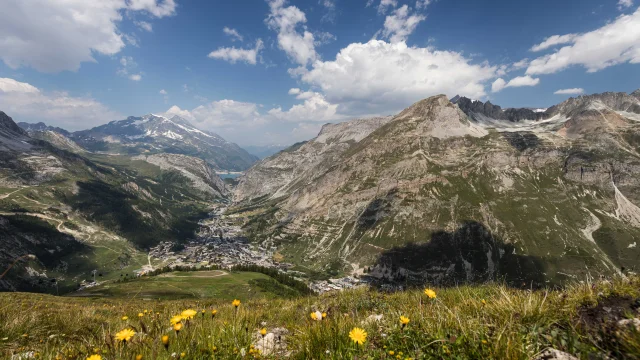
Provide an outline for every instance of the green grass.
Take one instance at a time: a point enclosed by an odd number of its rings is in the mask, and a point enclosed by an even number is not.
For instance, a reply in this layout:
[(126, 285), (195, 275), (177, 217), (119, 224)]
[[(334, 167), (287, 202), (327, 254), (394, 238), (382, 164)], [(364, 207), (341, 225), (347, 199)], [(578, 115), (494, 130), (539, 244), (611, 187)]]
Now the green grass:
[[(518, 290), (495, 284), (435, 289), (438, 298), (430, 299), (419, 290), (387, 294), (367, 289), (362, 289), (294, 299), (247, 299), (243, 293), (230, 290), (213, 298), (145, 301), (140, 298), (73, 298), (21, 293), (0, 294), (0, 356), (6, 358), (32, 351), (42, 359), (85, 359), (96, 352), (104, 359), (133, 359), (139, 354), (145, 359), (171, 359), (173, 353), (186, 359), (288, 358), (293, 359), (395, 359), (399, 354), (402, 359), (531, 359), (549, 346), (570, 353), (582, 359), (598, 359), (611, 358), (640, 359), (640, 333), (631, 328), (615, 325), (620, 320), (637, 316), (637, 303), (640, 298), (640, 279), (634, 277), (597, 283), (574, 284), (562, 291), (540, 291)], [(282, 347), (272, 354), (256, 354), (251, 349), (262, 341), (258, 331), (262, 328), (282, 335)], [(186, 309), (195, 309), (199, 314), (185, 324), (179, 335), (172, 331), (169, 319)], [(354, 327), (363, 328), (368, 334), (364, 345), (355, 345), (347, 336)], [(127, 344), (116, 342), (115, 333), (128, 327), (137, 333)], [(313, 321), (308, 314), (317, 310), (328, 314), (323, 321)], [(243, 301), (236, 311), (229, 300), (233, 297)], [(168, 350), (159, 341), (164, 334), (169, 336)], [(400, 315), (411, 320), (404, 329), (399, 322)], [(173, 279), (195, 281), (188, 273)], [(380, 321), (366, 321), (372, 315), (383, 315)], [(214, 319), (210, 314), (213, 309), (218, 311)]]
[(297, 291), (276, 282), (266, 275), (252, 272), (229, 272), (217, 270), (213, 271), (179, 272), (167, 273), (150, 277), (142, 277), (131, 281), (109, 283), (73, 294), (73, 296), (83, 296), (112, 297), (134, 299), (194, 299), (215, 298), (230, 301), (238, 297), (246, 299), (274, 298), (279, 296), (292, 297), (298, 295)]

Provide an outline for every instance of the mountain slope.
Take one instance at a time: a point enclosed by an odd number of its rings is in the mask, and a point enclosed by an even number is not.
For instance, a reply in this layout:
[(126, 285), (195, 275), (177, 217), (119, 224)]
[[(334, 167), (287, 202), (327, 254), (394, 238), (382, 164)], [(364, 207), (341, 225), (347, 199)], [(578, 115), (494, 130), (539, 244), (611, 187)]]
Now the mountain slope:
[[(286, 260), (318, 270), (350, 273), (367, 270), (372, 277), (397, 280), (410, 278), (415, 281), (475, 281), (504, 278), (511, 282), (556, 283), (567, 279), (615, 273), (622, 267), (633, 267), (640, 261), (640, 253), (635, 245), (640, 238), (636, 218), (640, 201), (640, 158), (638, 146), (640, 123), (619, 114), (626, 101), (608, 101), (609, 95), (585, 97), (582, 111), (570, 106), (549, 109), (542, 120), (517, 122), (484, 116), (478, 120), (468, 117), (459, 107), (440, 95), (418, 102), (331, 160), (332, 165), (303, 180), (287, 179), (289, 190), (283, 193), (267, 179), (257, 188), (238, 188), (237, 200), (247, 199), (246, 194), (263, 194), (264, 198), (238, 204), (237, 211), (242, 214), (242, 204), (249, 204), (255, 215), (246, 227), (254, 241), (276, 246)], [(276, 163), (280, 154), (269, 160)]]
[(218, 170), (245, 170), (258, 160), (255, 156), (248, 153), (237, 145), (226, 141), (218, 135), (197, 129), (185, 119), (175, 116), (170, 119), (162, 116), (150, 114), (140, 117), (130, 117), (124, 120), (112, 122), (89, 130), (79, 131), (72, 134), (71, 138), (79, 144), (90, 151), (136, 155), (151, 153), (166, 153), (196, 156), (205, 160)]
[[(5, 114), (0, 112), (0, 238), (0, 268), (4, 269), (14, 259), (29, 253), (35, 253), (39, 259), (28, 266), (12, 270), (9, 278), (0, 283), (0, 289), (53, 290), (50, 278), (58, 278), (59, 288), (68, 290), (91, 278), (91, 271), (96, 270), (105, 278), (115, 279), (122, 273), (130, 273), (150, 264), (144, 250), (163, 241), (182, 242), (193, 237), (199, 222), (216, 203), (225, 201), (228, 191), (212, 167), (203, 160), (184, 155), (166, 154), (149, 155), (136, 159), (126, 156), (104, 155), (82, 152), (74, 153), (58, 147), (55, 141), (45, 141), (32, 138)], [(33, 134), (47, 134), (66, 139), (58, 132), (33, 130)]]

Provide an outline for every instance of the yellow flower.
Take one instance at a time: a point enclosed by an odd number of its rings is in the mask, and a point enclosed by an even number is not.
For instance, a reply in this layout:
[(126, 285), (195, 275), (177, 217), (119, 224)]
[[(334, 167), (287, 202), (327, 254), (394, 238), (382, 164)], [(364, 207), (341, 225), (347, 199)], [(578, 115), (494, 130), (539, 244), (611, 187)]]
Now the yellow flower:
[(391, 350), (387, 353), (392, 356), (396, 353), (392, 350)]
[(182, 323), (176, 323), (175, 325), (174, 323), (173, 329), (177, 332), (179, 332), (182, 328), (183, 327)]
[(262, 328), (260, 331), (260, 333), (263, 337), (266, 336), (267, 332), (267, 329), (266, 328)]
[(215, 317), (217, 313), (217, 310), (213, 309), (215, 310), (212, 310), (211, 315), (212, 313), (212, 317)]
[(407, 325), (410, 321), (410, 319), (409, 318), (404, 316), (400, 316), (400, 319), (399, 320), (403, 327)]
[(163, 335), (161, 339), (162, 343), (165, 348), (168, 348), (169, 344), (169, 336), (165, 335)]
[(367, 334), (363, 329), (355, 327), (349, 332), (349, 336), (352, 341), (358, 344), (362, 345), (366, 341), (367, 335)]
[(315, 312), (311, 312), (310, 315), (311, 319), (314, 320), (318, 320), (317, 315)]
[(424, 294), (430, 298), (433, 299), (437, 298), (436, 297), (436, 292), (434, 290), (427, 288), (424, 290)]
[(96, 355), (98, 354), (90, 356), (86, 359), (89, 360), (102, 360), (102, 359), (101, 355)]
[(322, 316), (323, 319), (327, 317), (327, 313), (325, 311), (324, 313), (323, 311)]
[(482, 341), (481, 339), (482, 344), (487, 344), (487, 341), (483, 339)]
[(484, 305), (486, 305), (486, 301), (483, 299), (482, 298), (481, 303)]
[(139, 313), (138, 316), (138, 317), (142, 317), (145, 315), (143, 313)]
[(183, 319), (181, 315), (175, 315), (177, 316), (173, 316), (170, 321), (171, 325), (174, 325), (181, 322)]
[(241, 301), (237, 299), (234, 299), (232, 303), (233, 306), (237, 308), (238, 308), (241, 303)]
[(135, 358), (135, 360), (142, 360), (143, 358), (143, 356), (141, 355), (137, 355)]
[(124, 321), (127, 321), (128, 319), (128, 317), (127, 316), (123, 316), (121, 319)]
[(180, 358), (185, 358), (186, 357), (186, 353), (182, 352), (180, 355)]
[(184, 310), (181, 314), (182, 318), (186, 319), (188, 320), (193, 318), (197, 313), (195, 310), (187, 309), (189, 310)]
[(116, 340), (121, 341), (127, 342), (137, 333), (131, 329), (124, 329), (116, 334)]

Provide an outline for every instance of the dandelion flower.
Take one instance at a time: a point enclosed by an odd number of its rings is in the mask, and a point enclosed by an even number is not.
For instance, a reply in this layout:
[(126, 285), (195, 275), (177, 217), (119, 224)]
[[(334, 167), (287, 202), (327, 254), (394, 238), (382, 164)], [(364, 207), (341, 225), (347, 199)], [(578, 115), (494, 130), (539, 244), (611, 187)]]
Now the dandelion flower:
[(482, 299), (481, 301), (482, 305), (486, 305), (486, 303), (485, 299)]
[(96, 354), (88, 357), (87, 356), (87, 360), (102, 360), (102, 359), (101, 355)]
[(194, 318), (194, 316), (198, 313), (194, 310), (190, 309), (186, 310), (184, 310), (181, 314), (182, 318), (189, 320), (190, 319)]
[(186, 353), (182, 352), (180, 355), (180, 358), (185, 358), (186, 357)]
[(324, 312), (321, 314), (323, 319), (325, 319), (327, 317), (327, 313), (325, 312)]
[(177, 332), (175, 333), (179, 333), (179, 332), (182, 328), (183, 327), (182, 323), (178, 323), (174, 324), (173, 329)]
[(139, 356), (138, 354), (135, 358), (135, 360), (142, 360), (143, 358), (143, 356), (139, 354)]
[(317, 317), (316, 313), (315, 312), (311, 312), (310, 315), (311, 319), (314, 320), (318, 320)]
[(121, 319), (123, 320), (121, 321), (127, 321), (128, 319), (128, 317), (127, 316), (123, 316)]
[(211, 315), (212, 313), (212, 317), (213, 319), (216, 315), (217, 314), (217, 310), (213, 309), (215, 310), (212, 310)]
[(409, 318), (404, 316), (400, 316), (400, 318), (399, 320), (403, 328), (410, 322), (410, 320)]
[(349, 337), (353, 342), (358, 344), (361, 345), (366, 341), (367, 335), (366, 331), (360, 328), (354, 327), (349, 333)]
[(130, 339), (137, 333), (131, 329), (124, 329), (116, 334), (116, 340), (126, 342), (130, 341)]
[(162, 343), (166, 350), (169, 346), (169, 336), (165, 335), (163, 335), (161, 339)]
[(262, 336), (262, 337), (266, 336), (267, 332), (267, 329), (266, 328), (262, 328), (260, 331), (260, 333)]
[(430, 298), (433, 299), (437, 298), (436, 297), (436, 292), (434, 290), (427, 288), (424, 290), (424, 294)]
[(143, 313), (139, 313), (138, 316), (140, 318), (144, 316), (144, 314)]
[(388, 350), (388, 354), (392, 356), (396, 353), (392, 350), (390, 350), (389, 352)]
[(177, 316), (173, 316), (170, 320), (171, 325), (174, 325), (181, 322), (183, 319), (181, 315), (175, 315)]
[(241, 302), (240, 300), (236, 299), (234, 299), (232, 303), (232, 304), (236, 309), (240, 306)]

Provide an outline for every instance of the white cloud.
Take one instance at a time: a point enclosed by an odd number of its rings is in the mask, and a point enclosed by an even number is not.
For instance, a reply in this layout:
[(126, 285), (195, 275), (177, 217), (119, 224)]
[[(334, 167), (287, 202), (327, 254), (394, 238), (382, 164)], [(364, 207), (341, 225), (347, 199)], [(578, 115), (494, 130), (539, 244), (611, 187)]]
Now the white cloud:
[(568, 89), (561, 89), (554, 92), (554, 94), (563, 95), (575, 95), (584, 94), (584, 89), (582, 88), (570, 88)]
[(417, 0), (416, 3), (416, 9), (426, 9), (428, 6), (432, 1), (433, 0)]
[(159, 91), (159, 94), (166, 95), (168, 95), (168, 92), (165, 90), (163, 89)]
[(190, 90), (187, 84), (183, 84), (183, 92), (187, 93)]
[(619, 0), (618, 5), (618, 9), (622, 10), (626, 8), (633, 6), (633, 0)]
[(0, 108), (17, 121), (43, 121), (51, 125), (59, 126), (69, 130), (77, 130), (101, 124), (122, 117), (120, 115), (94, 99), (90, 97), (73, 97), (65, 92), (45, 92), (28, 83), (19, 82), (13, 79), (5, 78), (0, 78)]
[(395, 8), (398, 4), (397, 0), (381, 0), (379, 5), (378, 8), (378, 13), (380, 14), (384, 14), (387, 12), (388, 8)]
[(315, 50), (314, 34), (304, 29), (302, 32), (298, 32), (297, 27), (307, 21), (305, 13), (295, 6), (284, 7), (286, 0), (269, 0), (270, 12), (266, 20), (266, 24), (273, 30), (278, 32), (278, 47), (282, 50), (295, 62), (305, 67), (308, 63), (318, 59), (318, 55)]
[(501, 78), (499, 78), (493, 82), (492, 87), (492, 92), (498, 92), (505, 88), (514, 87), (535, 86), (539, 84), (540, 80), (539, 78), (533, 78), (530, 76), (520, 76), (512, 79), (508, 82)]
[(130, 80), (135, 81), (140, 81), (142, 78), (141, 74), (131, 74), (129, 77)]
[(212, 52), (207, 56), (210, 58), (224, 60), (234, 64), (239, 61), (245, 62), (254, 66), (257, 62), (257, 58), (260, 51), (264, 48), (263, 41), (260, 39), (258, 39), (254, 48), (250, 49), (241, 49), (233, 47), (229, 48), (220, 48)]
[(335, 20), (336, 14), (336, 9), (335, 0), (319, 0), (319, 4), (320, 4), (326, 8), (327, 12), (322, 16), (321, 21), (324, 22), (332, 22)]
[(126, 77), (133, 81), (139, 81), (143, 78), (141, 73), (135, 74), (131, 73), (137, 70), (138, 65), (132, 57), (128, 56), (124, 56), (120, 58), (119, 62), (121, 66), (117, 69), (116, 73), (121, 76)]
[(634, 64), (640, 63), (640, 7), (632, 14), (620, 16), (614, 21), (600, 28), (587, 33), (577, 35), (571, 41), (572, 45), (568, 45), (553, 53), (533, 60), (526, 71), (528, 75), (556, 73), (569, 67), (578, 65), (586, 68), (588, 72), (595, 72), (611, 66), (628, 62)]
[(169, 115), (177, 115), (193, 122), (195, 125), (208, 130), (216, 130), (220, 128), (231, 127), (248, 127), (266, 123), (266, 119), (259, 113), (257, 104), (224, 99), (219, 101), (213, 101), (207, 104), (199, 106), (190, 111), (182, 109), (174, 105), (164, 114)]
[(232, 41), (236, 41), (237, 40), (242, 42), (244, 40), (243, 36), (239, 34), (239, 32), (235, 29), (227, 27), (224, 27), (223, 30), (224, 33), (230, 37), (231, 37)]
[(308, 72), (301, 74), (301, 80), (321, 90), (328, 102), (339, 105), (341, 114), (359, 115), (368, 114), (388, 114), (402, 109), (414, 102), (433, 95), (444, 93), (451, 97), (457, 94), (475, 98), (480, 98), (486, 96), (484, 83), (494, 77), (498, 68), (487, 64), (470, 64), (471, 60), (456, 52), (448, 51), (440, 51), (430, 48), (409, 47), (403, 42), (391, 44), (380, 40), (372, 40), (367, 43), (354, 43), (341, 50), (333, 61), (316, 61)]
[(190, 111), (186, 110), (183, 110), (179, 107), (175, 105), (170, 108), (163, 115), (169, 118), (170, 118), (177, 115), (178, 116), (190, 121), (194, 121), (194, 118)]
[(533, 46), (529, 51), (536, 52), (545, 50), (553, 46), (571, 43), (578, 37), (578, 34), (568, 34), (564, 35), (555, 35), (547, 38), (541, 43)]
[(283, 111), (280, 107), (269, 110), (268, 114), (276, 119), (281, 120), (295, 122), (325, 122), (338, 120), (345, 117), (338, 115), (337, 111), (338, 105), (329, 103), (321, 93), (308, 91), (303, 93), (300, 89), (291, 89), (288, 94), (295, 95), (297, 100), (304, 100), (302, 104), (293, 105), (289, 110)]
[(94, 54), (115, 55), (125, 47), (125, 35), (118, 27), (123, 19), (122, 12), (145, 12), (158, 18), (175, 14), (175, 4), (173, 0), (166, 0), (161, 3), (155, 0), (103, 0), (99, 1), (73, 0), (58, 1), (50, 0), (3, 0), (0, 15), (0, 58), (8, 67), (15, 69), (28, 66), (42, 72), (53, 73), (66, 70), (77, 71), (82, 62), (95, 62)]
[(503, 78), (497, 78), (492, 84), (492, 92), (498, 92), (505, 88), (505, 87), (507, 83)]
[(315, 37), (316, 39), (314, 43), (315, 46), (319, 46), (324, 45), (336, 40), (336, 36), (328, 32), (319, 32), (321, 33), (317, 33)]
[(426, 16), (414, 14), (409, 14), (409, 9), (407, 5), (403, 5), (403, 6), (395, 10), (392, 15), (386, 17), (382, 33), (383, 37), (388, 38), (393, 43), (407, 40), (408, 36), (415, 30), (418, 24), (426, 19)]
[(133, 23), (141, 29), (148, 32), (152, 32), (153, 30), (152, 24), (148, 22), (144, 21), (136, 21)]
[(528, 67), (529, 63), (529, 59), (526, 58), (512, 64), (511, 69), (513, 70), (517, 70), (522, 69)]

